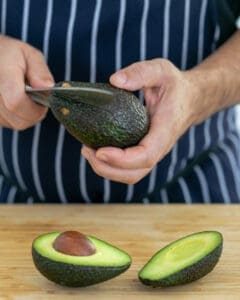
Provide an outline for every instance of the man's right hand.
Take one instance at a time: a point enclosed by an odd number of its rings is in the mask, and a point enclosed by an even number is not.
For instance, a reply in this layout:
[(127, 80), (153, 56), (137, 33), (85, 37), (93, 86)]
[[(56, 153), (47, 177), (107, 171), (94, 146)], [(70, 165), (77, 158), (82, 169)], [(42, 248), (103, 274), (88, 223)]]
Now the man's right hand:
[(0, 125), (17, 130), (22, 130), (32, 126), (44, 118), (48, 109), (35, 103), (25, 94), (25, 83), (26, 83), (35, 88), (51, 87), (55, 83), (42, 54), (40, 51), (27, 44), (12, 38), (4, 36), (0, 36), (0, 115)]

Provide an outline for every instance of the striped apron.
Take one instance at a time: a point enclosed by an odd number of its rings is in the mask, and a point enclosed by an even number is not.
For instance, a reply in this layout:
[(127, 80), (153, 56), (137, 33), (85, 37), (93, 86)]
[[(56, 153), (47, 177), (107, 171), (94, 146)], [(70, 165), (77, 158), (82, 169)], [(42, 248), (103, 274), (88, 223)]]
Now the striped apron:
[[(0, 21), (2, 33), (22, 40), (41, 50), (44, 54), (56, 81), (71, 80), (107, 82), (113, 72), (136, 61), (160, 57), (169, 59), (178, 67), (183, 70), (193, 67), (200, 62), (224, 42), (235, 30), (233, 15), (222, 8), (228, 4), (223, 0), (98, 0), (80, 1), (76, 0), (0, 0)], [(96, 175), (87, 162), (80, 154), (81, 144), (71, 137), (49, 112), (45, 120), (31, 128), (20, 132), (0, 127), (0, 202), (15, 203), (43, 203), (47, 202), (62, 203), (133, 203), (173, 203), (218, 203), (240, 202), (240, 139), (236, 129), (234, 108), (229, 108), (214, 115), (201, 124), (192, 127), (182, 136), (168, 155), (154, 167), (150, 174), (135, 185), (128, 185), (109, 181)], [(144, 96), (139, 92), (139, 98)]]

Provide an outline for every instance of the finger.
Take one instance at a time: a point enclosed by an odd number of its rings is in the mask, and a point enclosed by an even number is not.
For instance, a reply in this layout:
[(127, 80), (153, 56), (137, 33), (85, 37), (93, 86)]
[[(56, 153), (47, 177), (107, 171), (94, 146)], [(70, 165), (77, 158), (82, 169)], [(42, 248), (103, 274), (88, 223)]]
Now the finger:
[(112, 147), (107, 147), (101, 148), (96, 151), (96, 156), (97, 158), (114, 167), (126, 169), (132, 169), (151, 168), (161, 159), (168, 153), (175, 142), (175, 134), (174, 129), (172, 124), (162, 121), (160, 114), (156, 114), (152, 119), (150, 128), (148, 133), (140, 142), (137, 146), (130, 147), (125, 149), (116, 148)]
[(27, 68), (26, 73), (26, 77), (28, 82), (31, 86), (36, 88), (39, 87), (52, 87), (54, 84), (54, 80), (52, 75), (45, 61), (43, 54), (39, 51), (31, 47), (29, 47), (25, 53)]
[(0, 125), (3, 127), (11, 128), (11, 126), (9, 122), (0, 114)]
[(25, 92), (24, 73), (20, 67), (16, 66), (10, 66), (1, 69), (0, 76), (0, 91), (5, 108), (11, 113), (14, 114), (20, 118), (32, 122), (37, 121), (43, 117), (46, 113), (47, 109), (44, 107), (36, 104), (27, 96)]
[(100, 176), (110, 180), (127, 184), (134, 184), (141, 180), (144, 176), (150, 172), (150, 170), (149, 169), (127, 170), (116, 168), (114, 168), (103, 162), (97, 159), (93, 150), (91, 149), (86, 150), (86, 149), (82, 148), (82, 155), (87, 159), (94, 171), (94, 172)]
[(163, 71), (162, 62), (159, 58), (154, 60), (144, 61), (135, 63), (125, 68), (118, 71), (110, 77), (110, 82), (117, 87), (126, 89), (131, 91), (157, 86), (161, 84), (163, 77)]
[[(0, 113), (2, 120), (3, 118), (3, 123), (0, 123), (1, 125), (17, 130), (22, 130), (28, 128), (32, 126), (36, 123), (40, 121), (44, 116), (43, 116), (37, 120), (34, 120), (34, 122), (28, 121), (24, 119), (20, 118), (16, 115), (8, 111), (3, 104), (3, 103), (0, 99)], [(1, 96), (0, 98), (1, 100)]]

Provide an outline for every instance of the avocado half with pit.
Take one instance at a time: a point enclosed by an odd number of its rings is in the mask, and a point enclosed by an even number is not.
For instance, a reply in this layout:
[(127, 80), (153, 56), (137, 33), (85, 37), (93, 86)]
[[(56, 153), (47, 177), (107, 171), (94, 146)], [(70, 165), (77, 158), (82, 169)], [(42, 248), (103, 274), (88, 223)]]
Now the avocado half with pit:
[(144, 284), (154, 287), (165, 287), (179, 285), (189, 283), (202, 277), (212, 271), (221, 256), (223, 244), (223, 238), (220, 232), (214, 231), (205, 231), (203, 232), (198, 232), (182, 238), (168, 245), (156, 253), (140, 271), (138, 275), (140, 280)]
[(62, 233), (58, 232), (52, 232), (41, 235), (34, 240), (32, 246), (32, 255), (35, 266), (46, 278), (58, 284), (71, 287), (80, 287), (92, 285), (101, 282), (105, 281), (117, 276), (127, 270), (131, 264), (131, 258), (127, 253), (104, 241), (92, 236), (86, 236), (78, 232), (72, 231), (67, 231)]
[(123, 148), (132, 146), (138, 144), (141, 139), (145, 136), (148, 131), (149, 125), (149, 117), (145, 107), (134, 94), (112, 86), (106, 83), (91, 83), (71, 81), (57, 83), (56, 86), (65, 88), (74, 87), (90, 88), (103, 90), (113, 95), (112, 100), (104, 104), (97, 99), (103, 96), (100, 94), (96, 94), (96, 101), (92, 101), (84, 96), (84, 102), (80, 101), (83, 95), (79, 94), (73, 94), (69, 90), (58, 92), (60, 91), (54, 91), (49, 99), (52, 112), (58, 121), (61, 122), (69, 133), (82, 143), (94, 149), (107, 146), (111, 146)]

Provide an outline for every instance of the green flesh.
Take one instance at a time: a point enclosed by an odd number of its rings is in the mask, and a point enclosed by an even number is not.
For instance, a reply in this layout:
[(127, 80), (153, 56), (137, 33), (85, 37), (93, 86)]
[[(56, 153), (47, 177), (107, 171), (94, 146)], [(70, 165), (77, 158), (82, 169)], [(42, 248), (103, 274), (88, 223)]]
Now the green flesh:
[(211, 271), (216, 264), (221, 254), (222, 246), (222, 236), (219, 232), (209, 231), (197, 233), (178, 240), (168, 245), (156, 253), (144, 267), (140, 270), (139, 275), (140, 280), (144, 283), (155, 286), (166, 286), (186, 283), (198, 279)]
[(131, 263), (131, 257), (125, 252), (105, 242), (94, 237), (88, 237), (97, 249), (95, 254), (87, 256), (73, 256), (64, 254), (57, 251), (52, 246), (54, 241), (61, 232), (53, 232), (42, 235), (35, 239), (32, 246), (32, 254), (35, 265), (42, 274), (50, 280), (62, 285), (71, 286), (86, 286), (107, 280), (116, 276), (128, 269)]

